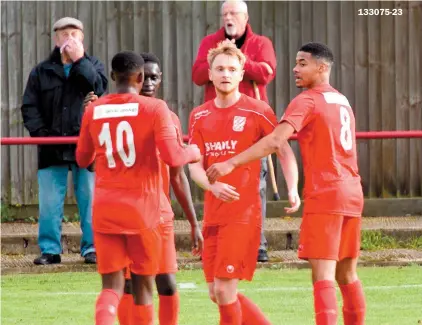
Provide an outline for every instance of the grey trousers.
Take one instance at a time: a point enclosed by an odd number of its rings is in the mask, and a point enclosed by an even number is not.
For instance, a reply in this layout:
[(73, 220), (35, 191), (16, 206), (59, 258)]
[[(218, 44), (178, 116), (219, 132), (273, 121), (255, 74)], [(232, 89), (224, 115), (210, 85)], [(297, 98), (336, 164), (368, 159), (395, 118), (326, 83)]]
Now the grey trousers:
[(268, 170), (267, 159), (266, 157), (261, 159), (261, 167), (260, 176), (259, 189), (262, 207), (262, 222), (260, 245), (259, 249), (267, 250), (267, 241), (265, 237), (264, 230), (265, 221), (266, 217), (266, 202), (267, 178)]

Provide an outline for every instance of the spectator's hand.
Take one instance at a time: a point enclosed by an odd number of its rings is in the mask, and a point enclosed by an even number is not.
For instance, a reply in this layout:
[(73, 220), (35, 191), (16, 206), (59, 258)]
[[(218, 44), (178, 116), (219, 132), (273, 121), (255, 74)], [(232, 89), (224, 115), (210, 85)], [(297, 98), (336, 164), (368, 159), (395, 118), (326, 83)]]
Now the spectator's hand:
[(211, 186), (210, 190), (216, 198), (217, 198), (225, 202), (233, 202), (231, 201), (239, 200), (240, 196), (235, 190), (236, 188), (230, 185), (224, 183), (218, 182), (214, 182)]
[(192, 249), (192, 254), (195, 256), (200, 256), (202, 252), (203, 244), (203, 237), (200, 229), (198, 225), (191, 227), (191, 231)]
[(86, 108), (90, 103), (95, 101), (98, 100), (98, 96), (93, 92), (92, 91), (88, 93), (84, 99), (83, 103), (83, 107)]
[(78, 40), (74, 39), (70, 39), (64, 44), (67, 44), (63, 46), (63, 49), (74, 63), (76, 61), (83, 57), (84, 53), (83, 43)]
[(259, 64), (263, 66), (267, 69), (267, 71), (270, 75), (273, 74), (273, 71), (271, 67), (265, 62), (260, 62)]

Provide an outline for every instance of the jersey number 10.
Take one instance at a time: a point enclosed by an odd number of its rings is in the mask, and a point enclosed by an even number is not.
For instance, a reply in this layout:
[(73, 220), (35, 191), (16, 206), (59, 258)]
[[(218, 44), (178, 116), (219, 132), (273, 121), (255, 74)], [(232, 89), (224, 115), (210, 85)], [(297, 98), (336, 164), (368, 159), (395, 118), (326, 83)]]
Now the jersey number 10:
[[(126, 121), (122, 121), (117, 125), (116, 132), (116, 146), (117, 152), (126, 167), (130, 167), (134, 165), (136, 158), (136, 154), (134, 142), (134, 136), (133, 131), (130, 124)], [(107, 122), (103, 124), (101, 131), (99, 135), (99, 142), (101, 146), (105, 145), (106, 149), (106, 156), (108, 163), (108, 168), (115, 168), (116, 164), (115, 160), (113, 156), (113, 146), (110, 129), (110, 124)], [(126, 133), (126, 139), (128, 150), (128, 154), (126, 154), (125, 149), (123, 143), (123, 134)]]

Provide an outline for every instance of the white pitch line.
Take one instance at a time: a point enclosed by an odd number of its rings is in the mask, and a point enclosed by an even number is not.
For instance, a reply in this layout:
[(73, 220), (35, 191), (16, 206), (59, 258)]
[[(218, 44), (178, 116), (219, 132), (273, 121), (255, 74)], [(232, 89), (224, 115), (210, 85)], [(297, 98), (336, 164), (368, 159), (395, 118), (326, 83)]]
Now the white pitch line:
[[(312, 291), (312, 287), (269, 287), (267, 288), (249, 288), (241, 289), (238, 291), (257, 292), (266, 292), (285, 291), (289, 292), (296, 291)], [(100, 291), (96, 292), (37, 292), (31, 293), (27, 291), (25, 295), (32, 296), (61, 296), (88, 295), (98, 295)], [(380, 286), (364, 286), (364, 290), (382, 290), (407, 289), (422, 288), (422, 284), (410, 284), (408, 285), (402, 285)], [(206, 289), (201, 289), (197, 288), (187, 289), (179, 288), (179, 292), (197, 292), (206, 293), (209, 291)], [(9, 293), (3, 289), (2, 294), (3, 297), (8, 296), (22, 296), (22, 293)]]

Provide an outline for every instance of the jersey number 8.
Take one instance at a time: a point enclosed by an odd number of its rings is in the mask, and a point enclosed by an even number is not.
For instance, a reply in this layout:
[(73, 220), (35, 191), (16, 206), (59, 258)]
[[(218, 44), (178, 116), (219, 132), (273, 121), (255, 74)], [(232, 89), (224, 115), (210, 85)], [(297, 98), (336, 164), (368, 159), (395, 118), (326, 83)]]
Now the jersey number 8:
[[(133, 131), (130, 125), (127, 121), (122, 121), (117, 125), (116, 132), (116, 146), (117, 152), (126, 167), (130, 167), (134, 165), (136, 158), (136, 154), (134, 142), (134, 136)], [(115, 168), (116, 164), (115, 160), (113, 156), (113, 146), (110, 129), (110, 124), (107, 122), (103, 124), (101, 131), (99, 135), (99, 142), (102, 147), (105, 143), (106, 149), (106, 155), (108, 163), (108, 168)], [(126, 133), (126, 139), (128, 150), (128, 154), (126, 154), (125, 149), (123, 143), (123, 134)]]
[(351, 120), (350, 115), (346, 107), (340, 106), (340, 119), (341, 125), (340, 138), (340, 142), (344, 150), (347, 151), (351, 150), (353, 146), (352, 132), (351, 129)]

